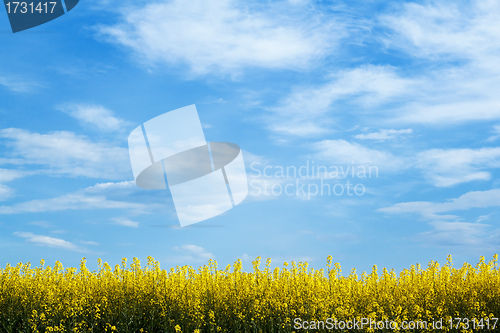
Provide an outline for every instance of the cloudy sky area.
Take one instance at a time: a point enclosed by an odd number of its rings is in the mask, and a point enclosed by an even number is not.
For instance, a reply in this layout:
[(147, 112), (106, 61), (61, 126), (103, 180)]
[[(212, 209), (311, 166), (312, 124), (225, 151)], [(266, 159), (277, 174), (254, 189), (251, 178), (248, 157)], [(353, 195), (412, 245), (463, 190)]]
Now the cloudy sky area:
[[(316, 1), (302, 0), (245, 2), (233, 0), (153, 1), (87, 0), (59, 19), (27, 31), (12, 35), (6, 13), (0, 13), (0, 173), (0, 264), (59, 260), (66, 266), (75, 266), (83, 256), (92, 265), (99, 258), (116, 265), (122, 257), (154, 257), (166, 267), (185, 264), (197, 266), (215, 258), (222, 267), (241, 257), (247, 266), (256, 256), (271, 257), (274, 264), (307, 260), (313, 267), (322, 268), (329, 254), (348, 271), (353, 267), (368, 271), (373, 264), (399, 270), (416, 263), (426, 264), (431, 260), (444, 262), (447, 254), (453, 255), (456, 263), (476, 263), (481, 255), (488, 259), (500, 251), (500, 145), (500, 3), (494, 0), (468, 1)], [(127, 137), (134, 128), (159, 114), (195, 103), (208, 141), (235, 142), (242, 148), (249, 176), (250, 194), (242, 204), (224, 214), (186, 228), (180, 228), (170, 193), (159, 190), (144, 190), (135, 185), (128, 155)], [(297, 169), (309, 166), (309, 178), (279, 173), (280, 168)], [(324, 184), (337, 189), (337, 193), (313, 194)], [(312, 166), (355, 173), (313, 172)], [(362, 194), (347, 191), (348, 183), (362, 190)], [(378, 171), (367, 176), (357, 172), (371, 168)], [(278, 194), (288, 183), (292, 192)]]

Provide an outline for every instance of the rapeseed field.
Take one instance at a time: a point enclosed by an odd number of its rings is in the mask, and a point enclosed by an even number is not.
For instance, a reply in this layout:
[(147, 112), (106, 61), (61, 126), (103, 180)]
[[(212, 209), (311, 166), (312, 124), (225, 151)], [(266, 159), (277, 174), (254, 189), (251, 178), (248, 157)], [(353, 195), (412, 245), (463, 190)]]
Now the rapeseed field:
[[(260, 257), (253, 261), (253, 272), (243, 272), (241, 259), (223, 269), (214, 261), (196, 269), (190, 266), (162, 269), (159, 263), (150, 257), (144, 267), (136, 257), (128, 266), (126, 259), (114, 267), (99, 261), (99, 270), (89, 271), (83, 258), (79, 268), (64, 268), (59, 261), (52, 266), (45, 266), (43, 259), (38, 267), (33, 267), (28, 263), (0, 268), (0, 332), (177, 332), (191, 333), (214, 332), (297, 332), (340, 331), (351, 325), (353, 329), (364, 332), (387, 331), (456, 331), (464, 332), (497, 330), (496, 318), (500, 315), (500, 273), (496, 255), (487, 263), (482, 256), (476, 266), (466, 264), (454, 269), (451, 256), (443, 266), (432, 260), (425, 269), (418, 264), (399, 273), (383, 269), (380, 273), (375, 265), (371, 272), (358, 275), (355, 270), (346, 275), (342, 274), (341, 266), (328, 257), (325, 269), (313, 269), (305, 262), (284, 263), (282, 267), (272, 268), (270, 259), (261, 267)], [(411, 329), (403, 325), (411, 321), (426, 322), (430, 326)], [(377, 324), (389, 321), (395, 325), (388, 328)], [(435, 326), (439, 319), (443, 327)], [(372, 324), (359, 327), (362, 322)]]

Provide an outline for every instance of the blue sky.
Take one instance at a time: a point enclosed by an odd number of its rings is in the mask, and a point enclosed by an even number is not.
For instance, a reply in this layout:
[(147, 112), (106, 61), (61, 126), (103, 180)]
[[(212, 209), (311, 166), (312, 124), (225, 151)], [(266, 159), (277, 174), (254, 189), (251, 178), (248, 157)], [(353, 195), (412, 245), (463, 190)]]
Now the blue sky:
[[(66, 266), (76, 266), (84, 256), (95, 269), (97, 257), (115, 265), (124, 257), (145, 259), (149, 254), (166, 266), (205, 264), (212, 257), (222, 266), (241, 258), (248, 269), (255, 256), (271, 257), (274, 264), (307, 260), (312, 267), (323, 268), (329, 254), (348, 271), (353, 267), (369, 271), (372, 265), (400, 270), (416, 263), (443, 262), (450, 253), (457, 263), (476, 263), (481, 255), (490, 258), (500, 250), (500, 184), (497, 180), (500, 164), (500, 2), (492, 0), (472, 1), (317, 1), (301, 0), (248, 2), (232, 0), (156, 1), (86, 0), (60, 18), (30, 30), (12, 34), (5, 12), (0, 17), (0, 264), (59, 260)], [(192, 104), (196, 105), (207, 140), (233, 142), (241, 146), (247, 167), (250, 194), (244, 202), (220, 216), (180, 229), (171, 196), (166, 191), (141, 189), (134, 184), (126, 140), (134, 128), (159, 114)], [(330, 170), (358, 170), (343, 177), (310, 169), (309, 177), (279, 174), (279, 169), (296, 169), (320, 165)], [(313, 194), (323, 183), (338, 190), (334, 193)], [(356, 173), (371, 167), (378, 171), (368, 176)], [(347, 182), (358, 189), (358, 193), (347, 192)], [(289, 183), (288, 194), (281, 193)]]

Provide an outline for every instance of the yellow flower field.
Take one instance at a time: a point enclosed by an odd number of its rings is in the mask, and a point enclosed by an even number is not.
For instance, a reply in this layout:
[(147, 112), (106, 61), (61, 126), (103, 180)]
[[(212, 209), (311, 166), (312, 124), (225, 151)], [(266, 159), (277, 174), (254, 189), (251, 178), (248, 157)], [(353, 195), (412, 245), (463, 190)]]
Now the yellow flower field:
[[(99, 270), (94, 272), (87, 270), (84, 258), (79, 268), (65, 268), (58, 262), (51, 268), (42, 262), (35, 269), (28, 264), (0, 268), (0, 332), (243, 332), (307, 332), (307, 329), (320, 328), (312, 331), (340, 331), (343, 325), (372, 321), (359, 330), (368, 332), (379, 331), (407, 331), (403, 324), (412, 321), (432, 323), (442, 322), (442, 328), (434, 330), (430, 324), (426, 329), (419, 328), (414, 331), (457, 331), (464, 332), (497, 330), (496, 320), (500, 315), (500, 273), (496, 256), (487, 264), (482, 256), (476, 266), (465, 264), (459, 268), (453, 268), (451, 256), (444, 266), (432, 261), (425, 270), (417, 265), (398, 274), (384, 269), (378, 273), (376, 265), (370, 273), (342, 275), (340, 264), (332, 264), (332, 258), (328, 256), (326, 269), (311, 269), (306, 262), (283, 263), (283, 267), (271, 269), (270, 258), (261, 269), (259, 257), (253, 263), (253, 273), (243, 272), (240, 260), (220, 270), (214, 260), (197, 269), (186, 266), (164, 270), (151, 256), (144, 268), (136, 258), (129, 266), (125, 259), (113, 268), (99, 261)], [(388, 329), (376, 324), (388, 321), (394, 324)]]

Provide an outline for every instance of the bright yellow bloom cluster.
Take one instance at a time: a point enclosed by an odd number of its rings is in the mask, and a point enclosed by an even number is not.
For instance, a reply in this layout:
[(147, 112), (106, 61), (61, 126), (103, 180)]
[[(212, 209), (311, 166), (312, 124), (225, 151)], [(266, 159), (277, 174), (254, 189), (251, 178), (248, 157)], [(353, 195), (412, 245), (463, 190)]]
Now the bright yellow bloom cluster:
[[(430, 322), (441, 317), (445, 322), (456, 317), (479, 321), (500, 316), (500, 272), (496, 256), (487, 264), (482, 256), (476, 267), (466, 264), (458, 269), (452, 267), (451, 256), (443, 267), (432, 261), (426, 270), (417, 265), (398, 274), (384, 269), (380, 275), (375, 265), (370, 275), (363, 272), (359, 277), (354, 270), (347, 276), (342, 276), (340, 264), (332, 264), (331, 255), (327, 260), (327, 269), (316, 270), (308, 267), (306, 262), (284, 264), (282, 268), (271, 269), (271, 259), (267, 260), (264, 269), (260, 269), (260, 257), (253, 262), (253, 273), (243, 272), (241, 259), (221, 270), (214, 260), (197, 269), (187, 266), (164, 270), (151, 256), (143, 268), (137, 258), (128, 267), (126, 258), (113, 268), (99, 260), (99, 270), (94, 272), (87, 270), (84, 258), (79, 268), (64, 268), (59, 261), (52, 267), (45, 267), (42, 260), (40, 267), (32, 268), (29, 263), (0, 269), (0, 332), (195, 332), (293, 332), (295, 317), (308, 322), (330, 319), (341, 321), (369, 319), (376, 321), (390, 320), (400, 324), (408, 320), (425, 320)], [(449, 331), (449, 325), (443, 325), (443, 331)], [(471, 331), (462, 326), (461, 331)], [(373, 332), (373, 327), (363, 330)]]

